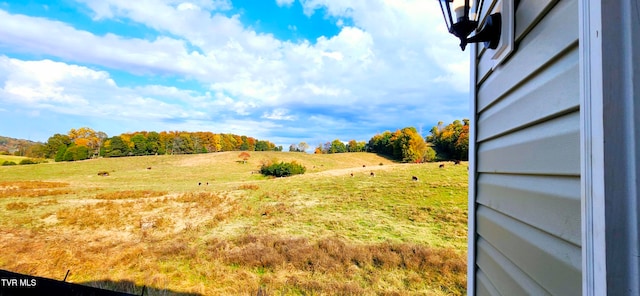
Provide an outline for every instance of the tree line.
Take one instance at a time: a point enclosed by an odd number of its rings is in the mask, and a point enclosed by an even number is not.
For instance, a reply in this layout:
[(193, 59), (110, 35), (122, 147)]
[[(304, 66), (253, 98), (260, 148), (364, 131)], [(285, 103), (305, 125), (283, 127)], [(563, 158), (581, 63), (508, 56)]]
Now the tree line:
[(106, 133), (84, 127), (77, 129), (72, 129), (66, 134), (56, 134), (50, 137), (42, 148), (42, 157), (51, 158), (57, 161), (71, 161), (87, 159), (94, 157), (112, 157), (175, 154), (190, 154), (229, 151), (282, 151), (282, 147), (265, 140), (259, 140), (252, 137), (230, 134), (206, 132), (169, 131), (155, 132), (142, 131), (130, 133), (123, 133), (118, 136), (108, 137)]
[[(429, 135), (423, 138), (415, 127), (405, 127), (394, 132), (388, 131), (374, 135), (368, 142), (351, 140), (346, 144), (338, 139), (318, 145), (313, 152), (319, 154), (358, 152), (370, 152), (379, 154), (401, 162), (427, 162), (441, 160), (468, 160), (468, 147), (469, 119), (463, 119), (463, 121), (456, 120), (445, 127), (442, 122), (432, 128)], [(299, 144), (291, 144), (289, 151), (305, 152), (309, 146), (304, 141)]]
[[(118, 136), (108, 137), (106, 133), (83, 127), (78, 129), (72, 129), (66, 134), (56, 134), (50, 137), (46, 143), (26, 146), (16, 152), (23, 156), (54, 159), (58, 161), (67, 161), (80, 160), (95, 157), (114, 157), (163, 154), (187, 154), (232, 151), (283, 151), (282, 147), (265, 140), (260, 140), (250, 137), (223, 133), (174, 131), (150, 132), (144, 131), (122, 134)], [(424, 137), (413, 127), (405, 127), (394, 132), (388, 131), (374, 135), (368, 142), (351, 140), (346, 143), (338, 139), (317, 145), (313, 152), (317, 154), (325, 154), (359, 152), (370, 152), (379, 154), (401, 162), (424, 162), (442, 160), (468, 160), (469, 140), (469, 119), (455, 120), (447, 126), (440, 122), (430, 130), (430, 134)], [(289, 152), (306, 152), (310, 147), (305, 141), (289, 146)]]

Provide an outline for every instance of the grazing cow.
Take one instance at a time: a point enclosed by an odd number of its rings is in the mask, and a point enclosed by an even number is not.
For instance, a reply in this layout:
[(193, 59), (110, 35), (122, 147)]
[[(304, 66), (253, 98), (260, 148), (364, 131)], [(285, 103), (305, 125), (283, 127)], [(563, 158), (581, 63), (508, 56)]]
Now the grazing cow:
[(444, 164), (440, 164), (439, 167), (439, 168), (443, 168), (446, 166)]
[(153, 168), (151, 167), (147, 167), (147, 170), (151, 170)]
[(349, 174), (351, 175), (349, 176), (354, 177), (354, 174), (352, 173)]
[(418, 181), (418, 177), (416, 176), (412, 176), (412, 180), (414, 181)]
[(366, 167), (366, 165), (361, 166), (364, 167)]
[(371, 173), (370, 171), (370, 176), (373, 177), (375, 177), (375, 173), (372, 171)]
[(460, 164), (460, 160), (454, 160), (454, 165), (459, 165)]

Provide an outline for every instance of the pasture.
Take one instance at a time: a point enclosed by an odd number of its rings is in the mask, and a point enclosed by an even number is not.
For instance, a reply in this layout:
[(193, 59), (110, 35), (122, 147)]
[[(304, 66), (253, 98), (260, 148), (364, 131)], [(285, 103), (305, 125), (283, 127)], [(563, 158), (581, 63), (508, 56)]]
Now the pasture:
[[(438, 163), (416, 164), (398, 164), (370, 153), (351, 153), (324, 155), (280, 152), (254, 152), (244, 165), (239, 157), (239, 151), (209, 154), (95, 159), (76, 162), (0, 167), (0, 269), (58, 279), (71, 270), (67, 281), (138, 294), (146, 286), (147, 295), (332, 295), (457, 295), (465, 293), (466, 276), (467, 162), (455, 166), (449, 161), (440, 169)], [(307, 168), (306, 174), (285, 178), (268, 178), (256, 173), (261, 164), (270, 161), (297, 161)]]

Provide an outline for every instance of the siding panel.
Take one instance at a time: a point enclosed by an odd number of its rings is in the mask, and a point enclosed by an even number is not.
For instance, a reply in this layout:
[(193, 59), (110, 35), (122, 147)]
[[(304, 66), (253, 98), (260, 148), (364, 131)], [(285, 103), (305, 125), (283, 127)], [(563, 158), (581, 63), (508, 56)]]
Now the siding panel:
[(483, 274), (482, 270), (478, 270), (476, 273), (477, 283), (478, 283), (476, 291), (476, 295), (478, 296), (491, 295), (500, 295), (500, 294), (495, 288), (484, 273)]
[(497, 291), (499, 295), (548, 295), (550, 294), (534, 281), (514, 264), (483, 239), (479, 239), (477, 253), (479, 271), (486, 271), (487, 278), (495, 290), (489, 293), (495, 295)]
[(515, 27), (516, 49), (507, 61), (494, 69), (488, 50), (478, 50), (475, 62), (475, 81), (473, 109), (475, 121), (473, 144), (471, 185), (470, 224), (475, 234), (470, 235), (471, 273), (474, 278), (470, 293), (480, 295), (581, 295), (581, 272), (580, 135), (578, 21), (578, 0), (519, 0), (515, 12)]
[(521, 0), (516, 10), (516, 19), (517, 19), (515, 31), (515, 39), (518, 40), (522, 39), (526, 33), (532, 29), (538, 22), (543, 15), (544, 17), (545, 12), (553, 6), (558, 0)]
[[(518, 43), (533, 26), (537, 24), (537, 23), (544, 14), (543, 13), (552, 7), (558, 0), (522, 0), (516, 8), (516, 15), (515, 42)], [(479, 75), (478, 80), (483, 81), (490, 72), (494, 62), (489, 58), (480, 59), (478, 70)], [(496, 1), (494, 0), (489, 3), (485, 2), (483, 10), (480, 15), (486, 17), (482, 19), (483, 23), (489, 14), (489, 9), (494, 7)], [(480, 44), (479, 57), (491, 51), (486, 49)]]
[(479, 172), (506, 173), (564, 175), (578, 176), (580, 171), (579, 140), (579, 112), (575, 112), (559, 118), (542, 123), (496, 139), (478, 144), (477, 160)]
[(511, 217), (516, 217), (521, 221), (573, 244), (577, 246), (581, 245), (580, 179), (576, 177), (563, 177), (508, 175), (482, 174), (478, 181), (477, 202)]
[(579, 106), (579, 81), (578, 48), (574, 47), (571, 51), (549, 67), (534, 77), (530, 81), (490, 108), (480, 114), (478, 121), (478, 141), (482, 141), (526, 126), (572, 110), (577, 110)]
[[(578, 0), (571, 1), (561, 1), (556, 6), (521, 42), (518, 49), (508, 62), (492, 75), (480, 86), (477, 96), (477, 105), (478, 111), (482, 111), (500, 98), (517, 85), (521, 83), (545, 65), (551, 62), (560, 54), (568, 48), (576, 45), (578, 34)], [(490, 59), (489, 55), (483, 55), (481, 59)], [(478, 73), (479, 78), (484, 73)], [(482, 66), (483, 61), (477, 63)]]
[[(476, 214), (478, 235), (490, 242), (493, 247), (522, 270), (527, 275), (551, 294), (558, 295), (581, 295), (581, 252), (580, 248), (553, 237), (528, 225), (485, 207), (479, 206)], [(481, 257), (479, 252), (477, 263), (480, 264)], [(495, 259), (496, 254), (486, 254)], [(479, 240), (478, 248), (482, 246), (481, 240)]]

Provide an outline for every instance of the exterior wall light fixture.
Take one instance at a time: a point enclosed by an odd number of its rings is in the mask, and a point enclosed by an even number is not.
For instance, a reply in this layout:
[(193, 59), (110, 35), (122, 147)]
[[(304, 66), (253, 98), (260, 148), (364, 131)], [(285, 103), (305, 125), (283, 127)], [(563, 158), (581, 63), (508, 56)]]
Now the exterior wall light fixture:
[[(484, 26), (480, 31), (477, 31), (478, 24), (478, 17), (482, 9), (483, 0), (473, 2), (480, 2), (479, 9), (475, 10), (479, 13), (473, 13), (470, 19), (470, 0), (439, 0), (440, 5), (445, 22), (450, 33), (459, 38), (461, 42), (459, 47), (464, 51), (468, 43), (473, 43), (484, 42), (485, 47), (492, 49), (496, 49), (500, 41), (502, 21), (500, 12), (492, 14), (486, 18)], [(474, 30), (478, 32), (474, 36), (468, 37)], [(455, 23), (453, 16), (455, 14)]]

